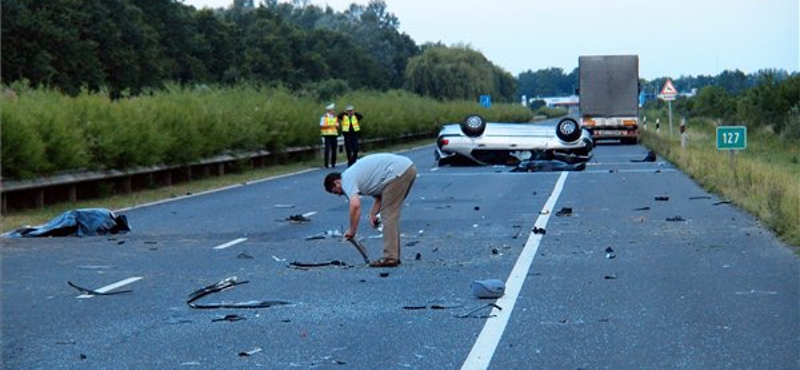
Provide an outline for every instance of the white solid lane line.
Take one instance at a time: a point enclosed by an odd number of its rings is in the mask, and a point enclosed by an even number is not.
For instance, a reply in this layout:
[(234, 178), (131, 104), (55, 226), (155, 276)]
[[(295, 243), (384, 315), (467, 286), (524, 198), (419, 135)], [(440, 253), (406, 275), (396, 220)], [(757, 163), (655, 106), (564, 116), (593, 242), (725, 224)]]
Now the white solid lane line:
[[(486, 370), (489, 365), (505, 329), (533, 260), (536, 254), (543, 235), (531, 232), (523, 250), (513, 268), (506, 282), (505, 293), (502, 297), (498, 298), (495, 303), (503, 310), (493, 308), (489, 316), (495, 316), (487, 319), (484, 327), (476, 341), (470, 353), (461, 368), (463, 370)], [(535, 223), (534, 228), (546, 229), (547, 223), (562, 190), (568, 174), (567, 172), (562, 172), (552, 192)]]
[[(144, 277), (138, 276), (136, 277), (131, 277), (123, 280), (94, 290), (99, 293), (105, 293), (112, 290), (139, 280)], [(77, 298), (90, 298), (95, 296), (90, 294), (83, 294), (76, 297)]]
[(224, 249), (243, 242), (249, 239), (245, 238), (239, 238), (229, 242), (216, 246), (212, 249)]

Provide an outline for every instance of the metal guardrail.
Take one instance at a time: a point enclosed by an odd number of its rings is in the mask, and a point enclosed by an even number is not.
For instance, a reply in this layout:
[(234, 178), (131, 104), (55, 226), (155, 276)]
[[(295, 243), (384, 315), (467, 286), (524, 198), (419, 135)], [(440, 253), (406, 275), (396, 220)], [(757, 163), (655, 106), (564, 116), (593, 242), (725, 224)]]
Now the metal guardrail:
[[(278, 153), (267, 151), (258, 151), (245, 153), (221, 155), (184, 165), (173, 165), (138, 167), (123, 170), (79, 171), (59, 174), (28, 180), (0, 180), (0, 193), (2, 193), (2, 214), (7, 214), (12, 209), (41, 208), (51, 204), (89, 199), (122, 193), (130, 193), (137, 190), (161, 187), (190, 181), (195, 178), (205, 178), (211, 176), (220, 176), (239, 169), (245, 164), (254, 167), (263, 167), (288, 159), (309, 158), (318, 154), (323, 146), (313, 146), (288, 148)], [(403, 142), (429, 137), (431, 134), (414, 134), (395, 139), (380, 138), (361, 141), (364, 146), (386, 144), (398, 141)], [(343, 144), (340, 139), (340, 152)]]

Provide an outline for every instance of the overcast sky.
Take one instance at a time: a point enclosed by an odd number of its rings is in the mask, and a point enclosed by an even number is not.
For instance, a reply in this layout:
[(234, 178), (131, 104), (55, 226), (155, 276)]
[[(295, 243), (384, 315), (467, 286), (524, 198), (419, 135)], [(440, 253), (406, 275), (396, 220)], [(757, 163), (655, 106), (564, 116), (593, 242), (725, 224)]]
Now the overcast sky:
[[(576, 67), (579, 55), (636, 54), (640, 56), (640, 76), (649, 80), (660, 77), (716, 75), (725, 70), (740, 70), (749, 74), (765, 68), (783, 69), (791, 73), (800, 70), (800, 0), (385, 0), (388, 11), (395, 14), (400, 22), (400, 31), (407, 34), (419, 45), (428, 42), (441, 42), (447, 45), (465, 44), (479, 51), (491, 61), (517, 77), (521, 72), (557, 67), (568, 73)], [(311, 4), (343, 11), (353, 3), (366, 5), (368, 0), (309, 0)], [(182, 0), (186, 4), (198, 7), (228, 7), (232, 0)]]

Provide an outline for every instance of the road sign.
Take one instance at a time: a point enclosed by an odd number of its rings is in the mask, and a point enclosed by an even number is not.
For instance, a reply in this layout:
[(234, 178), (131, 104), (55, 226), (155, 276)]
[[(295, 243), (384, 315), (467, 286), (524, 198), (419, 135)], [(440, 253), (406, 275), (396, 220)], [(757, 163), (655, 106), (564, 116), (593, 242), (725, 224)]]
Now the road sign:
[(678, 93), (677, 89), (674, 86), (670, 78), (668, 78), (665, 83), (660, 92), (659, 97), (663, 100), (668, 101), (675, 100)]
[(745, 150), (747, 143), (747, 128), (744, 126), (719, 126), (716, 130), (716, 142), (717, 150)]
[(480, 105), (486, 108), (491, 108), (491, 96), (489, 95), (480, 95)]

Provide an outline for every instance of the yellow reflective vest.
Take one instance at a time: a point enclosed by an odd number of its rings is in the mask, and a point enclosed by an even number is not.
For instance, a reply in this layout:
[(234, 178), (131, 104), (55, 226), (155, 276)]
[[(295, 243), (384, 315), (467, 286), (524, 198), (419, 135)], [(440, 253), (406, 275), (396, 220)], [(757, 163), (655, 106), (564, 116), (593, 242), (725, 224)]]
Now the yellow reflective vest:
[(350, 116), (346, 114), (342, 116), (342, 131), (345, 132), (350, 132), (350, 127), (352, 124), (353, 131), (357, 132), (361, 130), (359, 124), (358, 119), (355, 114), (351, 116)]
[(335, 115), (330, 115), (326, 114), (321, 117), (320, 124), (320, 132), (322, 136), (338, 136), (338, 132), (337, 127), (338, 127), (338, 123), (337, 119)]

